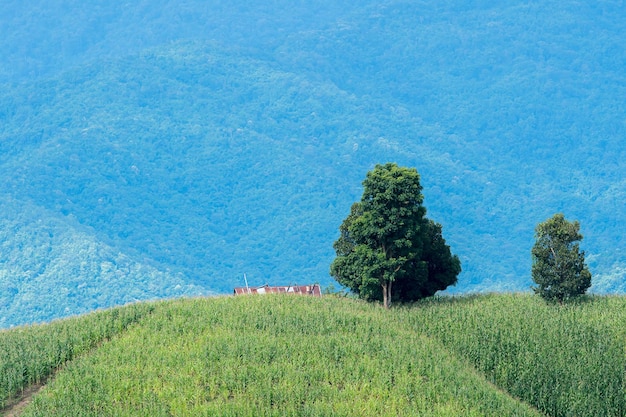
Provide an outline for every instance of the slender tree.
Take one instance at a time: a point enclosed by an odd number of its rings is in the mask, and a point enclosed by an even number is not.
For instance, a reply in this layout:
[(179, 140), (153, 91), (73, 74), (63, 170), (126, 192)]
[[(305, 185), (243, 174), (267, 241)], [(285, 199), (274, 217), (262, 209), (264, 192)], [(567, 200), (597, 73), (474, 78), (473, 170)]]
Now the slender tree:
[(591, 285), (591, 275), (585, 263), (585, 253), (579, 249), (579, 243), (583, 237), (579, 232), (580, 226), (578, 221), (570, 222), (566, 220), (563, 214), (559, 213), (536, 227), (535, 232), (536, 242), (532, 249), (532, 277), (537, 286), (531, 288), (546, 300), (556, 300), (560, 302), (584, 294)]
[(425, 297), (456, 283), (461, 268), (459, 258), (452, 255), (441, 234), (441, 226), (425, 217), (426, 211), (424, 206), (419, 174), (414, 168), (400, 167), (392, 162), (384, 165), (378, 165), (368, 173), (363, 183), (364, 191), (360, 202), (354, 203), (348, 216), (340, 226), (340, 237), (334, 244), (337, 256), (331, 265), (331, 274), (337, 281), (365, 299), (382, 301), (387, 309), (392, 300), (412, 301)]

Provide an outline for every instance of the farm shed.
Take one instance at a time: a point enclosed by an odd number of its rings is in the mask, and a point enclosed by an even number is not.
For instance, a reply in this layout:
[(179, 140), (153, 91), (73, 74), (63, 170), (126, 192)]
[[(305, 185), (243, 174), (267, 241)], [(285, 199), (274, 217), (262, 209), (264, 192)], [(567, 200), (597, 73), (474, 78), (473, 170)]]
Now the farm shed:
[(302, 295), (321, 296), (321, 289), (319, 284), (305, 285), (275, 286), (270, 286), (267, 284), (256, 287), (236, 287), (234, 290), (234, 295), (255, 294), (281, 293)]

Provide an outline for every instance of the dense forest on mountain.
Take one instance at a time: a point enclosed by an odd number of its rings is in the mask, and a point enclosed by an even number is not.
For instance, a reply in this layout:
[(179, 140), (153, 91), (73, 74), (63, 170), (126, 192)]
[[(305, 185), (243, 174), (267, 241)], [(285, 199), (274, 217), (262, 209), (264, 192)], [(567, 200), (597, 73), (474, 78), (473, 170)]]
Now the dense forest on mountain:
[(361, 1), (343, 5), (325, 0), (251, 3), (240, 1), (16, 1), (0, 4), (0, 209), (0, 327), (42, 320), (140, 299), (231, 292), (247, 276), (251, 285), (312, 282), (331, 283), (328, 271), (339, 226), (362, 191), (360, 181), (375, 164), (392, 161), (419, 170), (428, 214), (443, 224), (447, 243), (461, 259), (463, 271), (453, 292), (527, 290), (530, 285), (530, 253), (535, 225), (558, 211), (580, 221), (583, 245), (592, 275), (592, 292), (622, 292), (626, 289), (623, 233), (626, 193), (626, 117), (625, 10), (621, 1), (603, 1), (587, 4), (570, 1)]

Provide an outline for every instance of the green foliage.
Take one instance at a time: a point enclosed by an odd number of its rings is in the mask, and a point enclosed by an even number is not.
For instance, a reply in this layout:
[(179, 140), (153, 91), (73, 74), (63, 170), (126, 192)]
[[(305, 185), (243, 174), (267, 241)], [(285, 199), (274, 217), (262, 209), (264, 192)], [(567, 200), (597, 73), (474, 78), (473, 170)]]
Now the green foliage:
[(533, 260), (532, 269), (533, 281), (539, 286), (532, 288), (536, 293), (548, 300), (557, 300), (561, 302), (566, 299), (583, 295), (591, 285), (591, 275), (585, 263), (585, 251), (580, 251), (579, 244), (583, 237), (579, 232), (580, 226), (578, 221), (570, 222), (566, 220), (563, 214), (558, 213), (551, 218), (538, 225), (535, 230), (536, 242), (531, 251)]
[[(283, 415), (351, 415), (501, 416), (600, 417), (621, 416), (626, 413), (625, 334), (626, 297), (580, 297), (576, 302), (552, 306), (529, 294), (498, 295), (432, 298), (406, 307), (387, 311), (357, 300), (334, 297), (317, 298), (284, 296), (234, 297), (178, 300), (149, 304), (125, 331), (104, 331), (115, 315), (105, 312), (47, 325), (1, 332), (0, 339), (10, 352), (12, 366), (2, 368), (19, 370), (39, 366), (36, 357), (55, 357), (66, 345), (85, 346), (75, 340), (89, 333), (88, 354), (79, 355), (60, 369), (24, 412), (23, 416), (170, 415), (276, 416)], [(25, 343), (25, 335), (37, 332), (46, 343)], [(100, 344), (101, 334), (118, 334)], [(118, 314), (132, 316), (132, 310), (119, 309)], [(64, 331), (58, 331), (62, 323), (73, 323)]]
[(539, 298), (525, 294), (425, 299), (417, 308), (409, 310), (410, 317), (408, 326), (419, 328), (429, 335), (439, 340), (451, 351), (463, 357), (492, 382), (514, 396), (534, 406), (547, 416), (558, 417), (574, 416), (581, 417), (598, 417), (621, 416), (626, 415), (626, 355), (626, 334), (623, 324), (626, 319), (626, 297), (583, 297), (576, 302), (559, 305), (549, 305)]
[(144, 303), (131, 305), (92, 313), (88, 315), (61, 320), (44, 325), (27, 326), (0, 332), (0, 411), (9, 400), (30, 385), (45, 382), (49, 376), (66, 363), (94, 348), (104, 341), (127, 329), (129, 325), (137, 322), (152, 311), (152, 305)]
[(420, 310), (387, 312), (362, 302), (332, 297), (316, 298), (277, 295), (273, 296), (199, 299), (158, 303), (151, 315), (89, 355), (77, 359), (60, 371), (24, 412), (23, 416), (90, 416), (113, 415), (156, 416), (381, 416), (418, 415), (443, 417), (474, 416), (541, 416), (538, 412), (495, 388), (463, 361), (450, 354), (438, 340), (425, 336), (420, 328), (403, 325)]
[(429, 296), (456, 283), (457, 277), (461, 270), (459, 258), (452, 255), (441, 234), (441, 225), (425, 218), (426, 210), (422, 204), (423, 198), (419, 175), (416, 169), (400, 167), (392, 162), (384, 165), (377, 165), (368, 173), (363, 183), (364, 191), (360, 202), (353, 204), (350, 213), (340, 226), (340, 236), (334, 245), (337, 255), (330, 268), (331, 274), (337, 281), (365, 299), (382, 300), (386, 308), (392, 300), (412, 301)]

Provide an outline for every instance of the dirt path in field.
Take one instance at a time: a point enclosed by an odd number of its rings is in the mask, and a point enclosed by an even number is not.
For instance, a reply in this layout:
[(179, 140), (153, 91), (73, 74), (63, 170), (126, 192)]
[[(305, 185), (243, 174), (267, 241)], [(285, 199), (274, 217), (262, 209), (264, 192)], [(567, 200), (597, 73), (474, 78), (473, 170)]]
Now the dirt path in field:
[(22, 411), (31, 401), (33, 396), (39, 392), (44, 386), (43, 384), (36, 384), (26, 389), (21, 395), (13, 399), (9, 400), (8, 404), (2, 409), (0, 409), (0, 415), (7, 417), (16, 417), (20, 416)]

